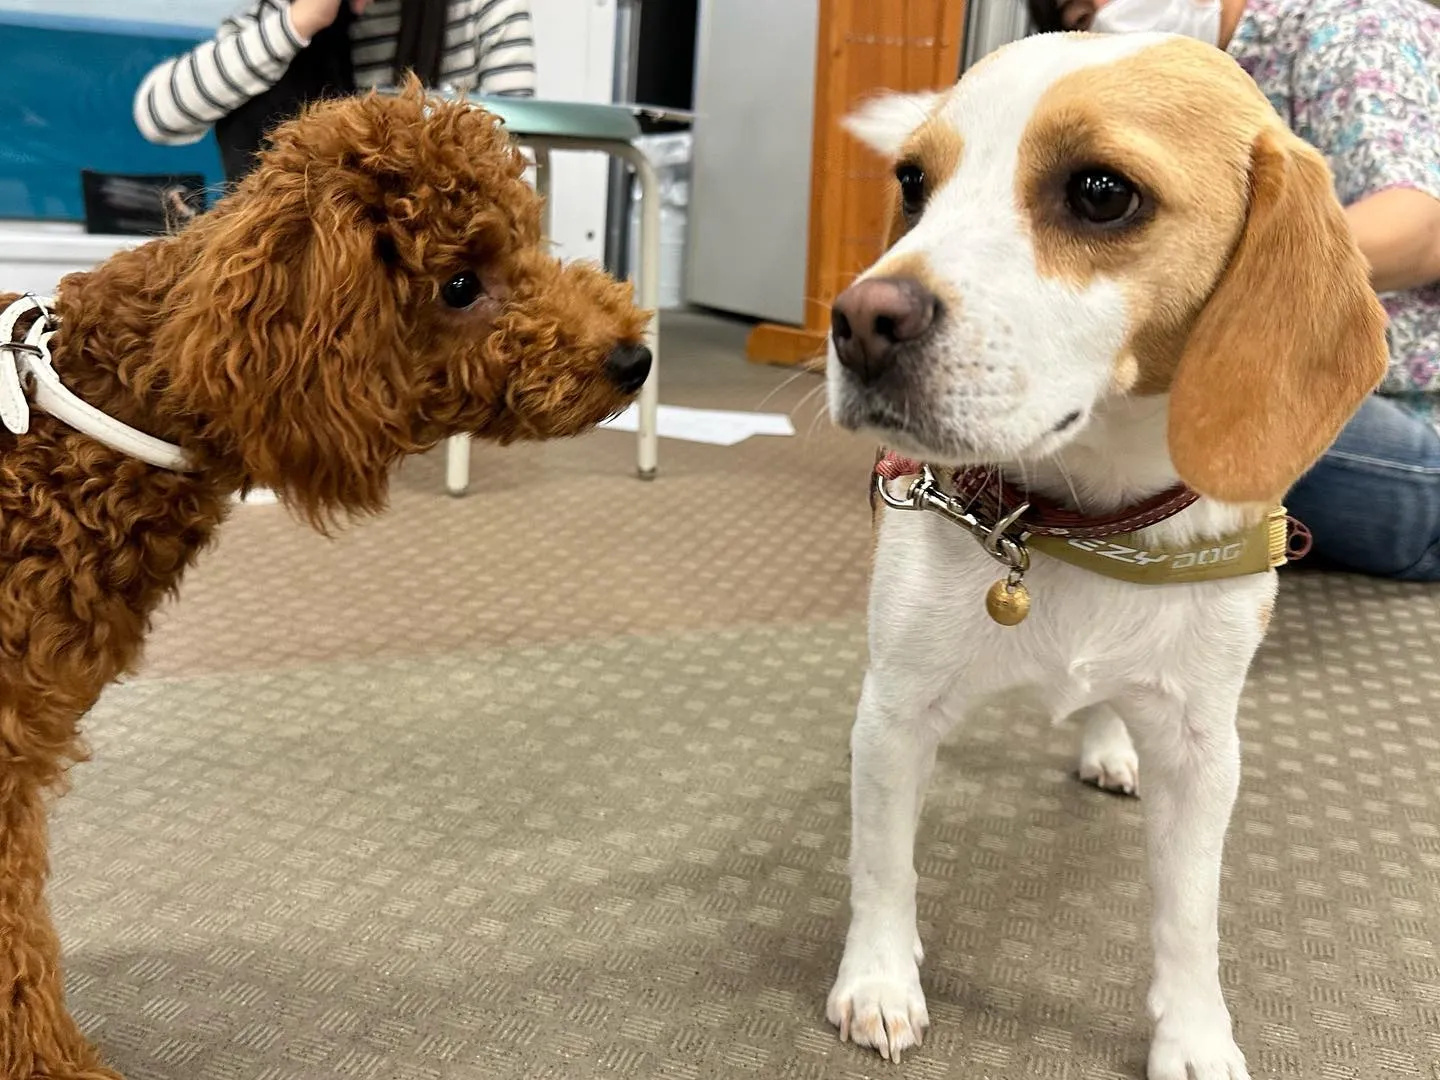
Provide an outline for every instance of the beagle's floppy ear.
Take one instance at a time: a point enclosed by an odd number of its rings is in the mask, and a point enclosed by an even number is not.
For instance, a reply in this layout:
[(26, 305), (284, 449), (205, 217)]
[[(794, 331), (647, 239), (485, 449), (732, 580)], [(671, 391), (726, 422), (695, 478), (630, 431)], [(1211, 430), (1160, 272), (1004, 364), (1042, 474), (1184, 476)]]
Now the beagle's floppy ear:
[(1386, 316), (1370, 284), (1367, 263), (1356, 246), (1333, 190), (1330, 172), (1319, 153), (1288, 132), (1266, 130), (1251, 145), (1249, 217), (1227, 267), (1187, 339), (1171, 389), (1168, 438), (1172, 460), (1182, 479), (1202, 494), (1231, 503), (1276, 502), (1327, 448), (1384, 374), (1388, 363)]
[(918, 92), (914, 93), (885, 93), (867, 99), (840, 122), (852, 136), (889, 161), (893, 161), (906, 141), (927, 119), (942, 96), (941, 92)]

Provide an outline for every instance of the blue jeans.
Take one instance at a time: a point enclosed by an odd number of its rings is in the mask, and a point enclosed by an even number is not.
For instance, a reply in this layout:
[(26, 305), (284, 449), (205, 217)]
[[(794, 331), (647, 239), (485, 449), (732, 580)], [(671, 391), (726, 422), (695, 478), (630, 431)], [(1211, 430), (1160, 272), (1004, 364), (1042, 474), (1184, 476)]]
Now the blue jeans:
[(1285, 501), (1290, 513), (1307, 525), (1313, 535), (1315, 555), (1342, 568), (1375, 576), (1414, 581), (1440, 581), (1440, 435), (1424, 420), (1385, 398), (1371, 395), (1348, 424), (1330, 450), (1294, 487)]

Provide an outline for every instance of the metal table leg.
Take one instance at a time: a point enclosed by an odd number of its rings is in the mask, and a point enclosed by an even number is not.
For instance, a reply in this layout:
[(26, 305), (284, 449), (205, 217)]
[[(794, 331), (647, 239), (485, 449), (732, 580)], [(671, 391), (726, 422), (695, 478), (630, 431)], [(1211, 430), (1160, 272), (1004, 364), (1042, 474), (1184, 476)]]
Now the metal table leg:
[(637, 472), (641, 479), (653, 480), (658, 470), (658, 427), (660, 347), (659, 336), (660, 198), (658, 177), (651, 163), (641, 150), (630, 142), (558, 136), (519, 136), (520, 141), (537, 153), (559, 150), (604, 152), (624, 161), (634, 170), (641, 189), (640, 263), (636, 275), (638, 305), (653, 315), (646, 334), (646, 343), (653, 355), (651, 372), (639, 395), (639, 428), (637, 452)]
[(471, 439), (468, 433), (449, 437), (446, 446), (446, 488), (449, 494), (456, 497), (462, 496), (467, 492), (469, 484)]
[[(537, 191), (544, 200), (542, 227), (548, 239), (551, 227), (550, 190), (550, 152), (555, 149), (602, 151), (622, 160), (634, 170), (641, 189), (640, 265), (635, 273), (639, 306), (653, 315), (645, 336), (653, 357), (651, 372), (639, 395), (639, 429), (637, 451), (637, 472), (641, 479), (653, 480), (658, 470), (658, 380), (660, 361), (658, 304), (660, 263), (660, 194), (657, 174), (641, 150), (629, 142), (557, 137), (529, 138), (522, 136), (518, 140), (535, 154)], [(469, 486), (470, 437), (462, 435), (447, 439), (446, 489), (454, 496), (464, 495)]]
[(650, 162), (640, 149), (629, 143), (614, 144), (612, 153), (626, 161), (634, 170), (641, 189), (640, 265), (636, 274), (640, 306), (653, 314), (647, 332), (647, 344), (653, 356), (651, 370), (639, 398), (639, 432), (637, 452), (637, 472), (641, 479), (654, 480), (658, 467), (658, 411), (659, 401), (658, 380), (660, 361), (658, 304), (660, 267), (660, 194), (658, 178)]
[[(471, 438), (468, 434), (451, 436), (447, 441), (446, 472), (446, 488), (450, 495), (458, 497), (468, 492), (470, 472)], [(545, 147), (535, 147), (533, 151), (535, 159), (535, 188), (542, 201), (542, 234), (547, 240), (551, 238), (552, 228), (550, 151)]]

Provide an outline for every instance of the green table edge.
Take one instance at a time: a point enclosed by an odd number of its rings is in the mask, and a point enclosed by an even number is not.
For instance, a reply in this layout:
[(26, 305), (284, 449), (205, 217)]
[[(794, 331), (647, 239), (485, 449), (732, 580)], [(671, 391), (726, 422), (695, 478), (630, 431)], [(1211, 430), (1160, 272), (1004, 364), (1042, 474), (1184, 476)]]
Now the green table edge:
[(599, 103), (561, 102), (524, 98), (491, 97), (471, 95), (470, 100), (501, 119), (507, 129), (517, 136), (568, 138), (631, 143), (641, 135), (641, 128), (631, 106)]

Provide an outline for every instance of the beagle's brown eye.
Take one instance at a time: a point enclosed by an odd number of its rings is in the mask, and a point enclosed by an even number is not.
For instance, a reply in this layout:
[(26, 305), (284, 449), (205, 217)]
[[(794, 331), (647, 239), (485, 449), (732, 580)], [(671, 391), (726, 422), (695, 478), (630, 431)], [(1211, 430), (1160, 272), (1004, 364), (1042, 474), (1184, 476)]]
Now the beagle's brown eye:
[(442, 298), (449, 307), (460, 309), (468, 308), (484, 294), (483, 286), (477, 274), (469, 269), (458, 273), (444, 285), (441, 291)]
[(1113, 171), (1101, 168), (1091, 168), (1074, 173), (1066, 183), (1066, 202), (1072, 213), (1084, 221), (1098, 225), (1117, 225), (1129, 220), (1140, 206), (1140, 195), (1136, 188), (1128, 179)]
[(901, 164), (894, 173), (901, 189), (902, 213), (907, 220), (912, 220), (918, 217), (924, 209), (926, 199), (925, 176), (923, 171), (919, 166), (912, 164)]

